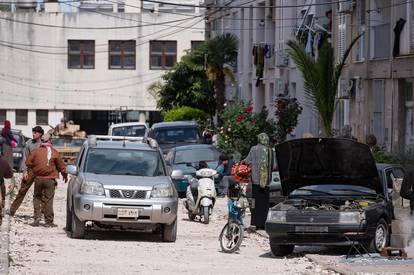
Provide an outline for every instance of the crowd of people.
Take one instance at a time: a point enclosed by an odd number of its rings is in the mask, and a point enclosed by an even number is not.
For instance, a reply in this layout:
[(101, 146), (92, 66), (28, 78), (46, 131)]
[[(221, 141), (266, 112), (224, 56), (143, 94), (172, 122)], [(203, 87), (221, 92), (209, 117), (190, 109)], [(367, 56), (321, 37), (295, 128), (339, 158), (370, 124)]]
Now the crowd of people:
[[(67, 177), (65, 165), (59, 154), (53, 147), (51, 141), (51, 136), (45, 133), (41, 126), (35, 126), (32, 130), (32, 139), (26, 142), (20, 169), (23, 175), (19, 190), (10, 208), (6, 210), (7, 214), (14, 216), (22, 203), (28, 191), (34, 183), (33, 207), (34, 207), (34, 222), (30, 225), (39, 226), (43, 214), (45, 222), (43, 226), (50, 227), (55, 227), (54, 220), (53, 202), (57, 180), (61, 175), (66, 183)], [(4, 182), (4, 178), (13, 178), (13, 155), (12, 150), (16, 145), (17, 142), (11, 131), (11, 125), (10, 121), (6, 120), (1, 135), (0, 180), (2, 203), (1, 207), (3, 210), (6, 191)]]

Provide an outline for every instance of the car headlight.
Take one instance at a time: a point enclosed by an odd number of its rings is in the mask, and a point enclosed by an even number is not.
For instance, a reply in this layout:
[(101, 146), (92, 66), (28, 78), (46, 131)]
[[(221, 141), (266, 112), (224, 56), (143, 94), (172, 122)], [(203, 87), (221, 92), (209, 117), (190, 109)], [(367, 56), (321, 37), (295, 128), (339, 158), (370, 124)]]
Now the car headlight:
[(365, 212), (361, 212), (351, 211), (349, 212), (340, 212), (339, 215), (339, 223), (348, 224), (359, 224), (365, 220)]
[(282, 223), (286, 222), (286, 211), (270, 211), (268, 212), (267, 221), (272, 222), (278, 223)]
[(80, 193), (84, 194), (97, 195), (101, 196), (105, 195), (105, 192), (102, 184), (98, 182), (90, 181), (86, 181), (81, 184)]
[(13, 153), (13, 157), (16, 158), (21, 158), (22, 157), (22, 153)]
[(151, 197), (154, 198), (166, 198), (173, 197), (174, 194), (172, 186), (169, 184), (159, 184), (154, 186), (151, 192)]

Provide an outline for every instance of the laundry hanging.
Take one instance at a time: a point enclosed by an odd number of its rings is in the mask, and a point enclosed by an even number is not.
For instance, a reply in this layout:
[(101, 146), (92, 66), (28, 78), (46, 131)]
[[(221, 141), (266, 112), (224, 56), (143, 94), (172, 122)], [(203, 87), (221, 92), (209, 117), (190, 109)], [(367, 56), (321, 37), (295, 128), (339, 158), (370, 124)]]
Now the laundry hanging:
[(394, 30), (394, 42), (393, 53), (393, 57), (396, 57), (400, 55), (400, 36), (406, 22), (406, 20), (402, 18), (400, 18), (397, 22), (395, 27)]

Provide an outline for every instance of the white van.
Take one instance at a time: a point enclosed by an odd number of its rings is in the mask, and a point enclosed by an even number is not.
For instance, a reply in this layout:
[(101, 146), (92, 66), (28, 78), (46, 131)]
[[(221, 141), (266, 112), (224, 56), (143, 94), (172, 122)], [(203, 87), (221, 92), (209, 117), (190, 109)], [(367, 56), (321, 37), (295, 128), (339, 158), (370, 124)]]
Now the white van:
[(128, 122), (130, 123), (126, 123), (112, 124), (109, 128), (108, 135), (111, 136), (119, 136), (138, 137), (144, 137), (148, 131), (148, 127), (146, 123), (140, 122)]

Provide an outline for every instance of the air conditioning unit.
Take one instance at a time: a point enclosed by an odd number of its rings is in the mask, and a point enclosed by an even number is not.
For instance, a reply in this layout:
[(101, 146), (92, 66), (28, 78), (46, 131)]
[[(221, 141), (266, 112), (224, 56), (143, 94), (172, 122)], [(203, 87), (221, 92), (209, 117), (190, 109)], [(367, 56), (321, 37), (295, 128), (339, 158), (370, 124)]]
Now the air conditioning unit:
[(338, 12), (341, 13), (352, 13), (355, 3), (355, 1), (353, 0), (349, 0), (347, 1), (342, 1), (338, 3)]
[(276, 67), (287, 67), (289, 64), (289, 58), (285, 50), (281, 49), (283, 50), (277, 50), (276, 53)]
[(338, 99), (350, 99), (354, 97), (355, 96), (356, 80), (357, 79), (351, 79), (349, 80), (341, 80), (340, 82)]

